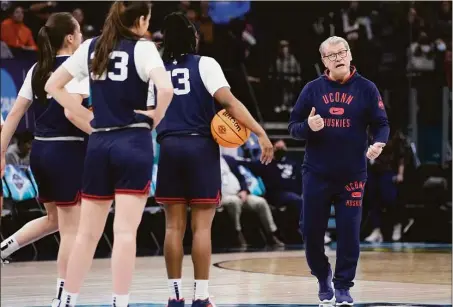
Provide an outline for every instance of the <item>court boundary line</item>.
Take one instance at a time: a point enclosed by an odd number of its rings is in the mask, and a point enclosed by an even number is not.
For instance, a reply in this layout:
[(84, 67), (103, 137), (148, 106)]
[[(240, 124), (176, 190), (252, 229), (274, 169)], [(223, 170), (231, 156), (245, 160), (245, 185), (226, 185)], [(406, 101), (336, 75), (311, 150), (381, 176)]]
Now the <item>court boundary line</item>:
[[(290, 274), (280, 274), (268, 272), (260, 272), (252, 271), (241, 269), (237, 269), (227, 268), (220, 265), (230, 262), (235, 262), (245, 260), (250, 260), (263, 259), (261, 260), (270, 259), (274, 259), (269, 257), (257, 257), (253, 258), (245, 258), (233, 260), (225, 260), (214, 263), (211, 265), (219, 269), (222, 269), (230, 271), (250, 273), (257, 274), (266, 274), (276, 276), (300, 277), (303, 278), (311, 278), (315, 276), (305, 276)], [(390, 281), (374, 280), (354, 279), (358, 281), (371, 282), (381, 282), (400, 283), (405, 284), (422, 285), (426, 285), (445, 286), (452, 285), (452, 283), (448, 284), (428, 283), (401, 282), (399, 281)], [(295, 256), (284, 256), (278, 258), (299, 258), (301, 257)], [(304, 256), (306, 259), (305, 255)]]

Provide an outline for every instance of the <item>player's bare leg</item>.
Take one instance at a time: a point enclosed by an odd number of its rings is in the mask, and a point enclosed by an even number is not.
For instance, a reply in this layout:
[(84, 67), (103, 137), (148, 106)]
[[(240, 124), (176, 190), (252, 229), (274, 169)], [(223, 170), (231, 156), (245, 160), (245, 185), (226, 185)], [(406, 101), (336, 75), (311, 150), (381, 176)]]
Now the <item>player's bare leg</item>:
[(56, 298), (60, 299), (63, 291), (66, 274), (67, 266), (69, 259), (70, 254), (76, 238), (77, 232), (80, 216), (80, 202), (75, 205), (66, 207), (62, 206), (57, 207), (59, 226), (60, 239), (60, 243), (57, 260), (58, 273), (57, 286), (57, 291)]
[[(208, 285), (211, 262), (212, 245), (211, 242), (211, 231), (213, 219), (216, 211), (216, 204), (191, 204), (192, 212), (192, 217), (191, 222), (193, 235), (192, 252), (192, 259), (194, 267), (195, 289), (194, 299), (195, 301), (199, 300), (201, 305), (206, 305), (209, 304), (209, 298)], [(207, 302), (206, 304), (202, 301)]]
[(112, 255), (113, 298), (113, 306), (127, 306), (129, 299), (129, 292), (132, 281), (136, 260), (136, 239), (138, 227), (142, 218), (144, 209), (148, 196), (147, 194), (116, 194), (115, 199), (115, 215), (113, 227), (114, 237), (114, 241)]
[(83, 198), (82, 201), (79, 225), (75, 241), (67, 265), (65, 285), (61, 301), (66, 302), (71, 306), (75, 306), (83, 281), (91, 266), (96, 248), (104, 230), (109, 210), (113, 200), (97, 200)]
[(166, 227), (164, 246), (164, 253), (168, 278), (168, 284), (170, 292), (170, 300), (179, 300), (183, 299), (181, 286), (182, 272), (182, 263), (184, 254), (183, 245), (183, 240), (186, 228), (187, 220), (187, 211), (186, 204), (182, 203), (183, 204), (173, 204), (165, 205)]
[(58, 229), (58, 216), (56, 207), (55, 203), (45, 203), (44, 205), (47, 211), (47, 215), (33, 220), (24, 225), (24, 226), (15, 233), (1, 243), (1, 258), (4, 259), (8, 257), (13, 253), (21, 248), (38, 240), (50, 234), (55, 233)]

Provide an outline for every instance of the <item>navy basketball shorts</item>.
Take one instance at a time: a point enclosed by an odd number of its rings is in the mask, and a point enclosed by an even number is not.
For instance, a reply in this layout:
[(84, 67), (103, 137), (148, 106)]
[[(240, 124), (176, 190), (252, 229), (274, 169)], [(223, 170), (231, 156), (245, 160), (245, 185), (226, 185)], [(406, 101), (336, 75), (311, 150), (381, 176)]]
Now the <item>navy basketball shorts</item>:
[(143, 128), (129, 128), (125, 129), (105, 132), (96, 132), (91, 134), (89, 139), (85, 162), (83, 180), (83, 190), (82, 197), (87, 199), (108, 200), (113, 200), (116, 194), (125, 194), (148, 195), (152, 176), (153, 158), (153, 148), (151, 130)]
[(212, 138), (201, 136), (185, 135), (183, 136), (168, 136), (161, 140), (160, 145), (160, 154), (158, 168), (156, 187), (156, 202), (163, 204), (182, 204), (192, 205), (194, 204), (219, 205), (221, 197), (221, 186), (220, 155), (219, 146)]
[(87, 143), (80, 141), (50, 141), (34, 140), (32, 144), (32, 149), (30, 155), (30, 167), (38, 187), (39, 197), (39, 201), (45, 203), (55, 202), (57, 206), (71, 206), (79, 203), (81, 194), (84, 163)]

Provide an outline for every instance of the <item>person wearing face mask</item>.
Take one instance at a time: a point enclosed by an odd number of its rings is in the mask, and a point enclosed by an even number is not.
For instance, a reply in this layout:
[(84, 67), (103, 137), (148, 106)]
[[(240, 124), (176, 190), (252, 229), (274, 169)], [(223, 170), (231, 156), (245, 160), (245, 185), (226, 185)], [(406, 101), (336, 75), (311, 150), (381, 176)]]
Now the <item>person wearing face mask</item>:
[[(435, 47), (431, 40), (425, 32), (421, 32), (418, 41), (412, 43), (409, 48), (410, 54), (408, 65), (408, 70), (421, 71), (433, 71), (435, 68)], [(436, 47), (442, 49), (442, 44), (438, 43)]]
[[(294, 139), (307, 141), (302, 173), (303, 205), (300, 224), (305, 246), (307, 261), (312, 274), (318, 279), (319, 288), (318, 295), (321, 304), (333, 304), (354, 305), (349, 289), (352, 287), (360, 252), (360, 230), (363, 194), (367, 176), (367, 159), (376, 159), (381, 153), (388, 139), (390, 129), (384, 105), (379, 92), (374, 83), (360, 75), (351, 63), (352, 57), (348, 42), (340, 37), (333, 36), (325, 40), (320, 46), (319, 50), (326, 69), (325, 74), (305, 85), (290, 116), (288, 130)], [(337, 258), (334, 277), (324, 250), (323, 238), (327, 227), (331, 204), (335, 206), (337, 238)], [(371, 145), (368, 142), (368, 130), (372, 137)], [(333, 280), (335, 291), (332, 287)]]

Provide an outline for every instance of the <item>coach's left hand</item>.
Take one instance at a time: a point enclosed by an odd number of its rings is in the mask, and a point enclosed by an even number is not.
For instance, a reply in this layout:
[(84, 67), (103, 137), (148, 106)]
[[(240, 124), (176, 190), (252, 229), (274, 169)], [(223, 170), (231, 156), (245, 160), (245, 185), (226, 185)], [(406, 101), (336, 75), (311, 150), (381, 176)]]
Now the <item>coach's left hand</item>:
[(368, 159), (373, 160), (377, 158), (381, 153), (385, 145), (385, 143), (377, 142), (370, 146), (369, 147), (366, 155)]

